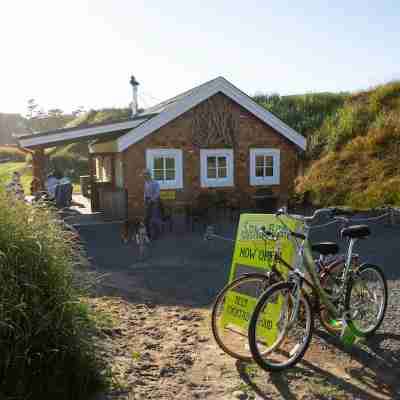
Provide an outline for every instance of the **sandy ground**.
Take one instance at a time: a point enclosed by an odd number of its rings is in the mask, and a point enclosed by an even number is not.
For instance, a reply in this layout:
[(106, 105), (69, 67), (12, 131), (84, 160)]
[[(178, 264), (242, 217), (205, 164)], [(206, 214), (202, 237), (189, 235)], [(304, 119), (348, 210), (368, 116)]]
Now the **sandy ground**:
[[(112, 317), (108, 327), (104, 328), (99, 344), (113, 371), (113, 387), (109, 392), (99, 395), (98, 399), (318, 399), (400, 399), (400, 328), (398, 323), (400, 308), (400, 288), (396, 254), (399, 229), (377, 226), (371, 239), (361, 243), (358, 250), (370, 261), (383, 265), (390, 282), (390, 294), (388, 310), (383, 326), (373, 338), (361, 346), (346, 351), (337, 339), (318, 329), (305, 359), (294, 368), (279, 374), (265, 373), (255, 365), (237, 362), (222, 352), (213, 341), (210, 326), (210, 308), (215, 295), (227, 281), (233, 246), (228, 242), (204, 242), (200, 233), (175, 232), (153, 244), (150, 259), (139, 263), (137, 251), (133, 245), (123, 245), (120, 240), (118, 225), (108, 224), (99, 226), (79, 227), (94, 267), (98, 272), (107, 274), (103, 279), (98, 295), (91, 300), (94, 307), (109, 312)], [(321, 240), (335, 239), (336, 232), (332, 231), (319, 235)], [(225, 227), (220, 233), (233, 236), (233, 227)]]

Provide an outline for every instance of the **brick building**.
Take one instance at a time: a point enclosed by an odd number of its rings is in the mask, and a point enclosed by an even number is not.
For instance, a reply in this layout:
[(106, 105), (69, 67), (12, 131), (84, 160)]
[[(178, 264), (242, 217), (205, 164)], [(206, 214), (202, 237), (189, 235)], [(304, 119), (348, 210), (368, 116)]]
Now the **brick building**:
[[(300, 153), (306, 149), (306, 139), (222, 77), (217, 78), (148, 109), (138, 112), (137, 101), (138, 82), (132, 77), (131, 82), (133, 91), (132, 116), (129, 120), (81, 128), (67, 129), (19, 137), (20, 146), (34, 150), (33, 163), (33, 175), (43, 180), (43, 148), (83, 140), (89, 143), (92, 187), (92, 204), (95, 209), (112, 208), (117, 215), (124, 214), (117, 208), (127, 208), (128, 216), (141, 215), (143, 211), (143, 191), (144, 183), (141, 172), (148, 167), (160, 184), (164, 203), (171, 206), (182, 204), (194, 204), (201, 194), (207, 193), (228, 202), (239, 203), (242, 208), (248, 208), (264, 202), (264, 206), (273, 208), (287, 203), (300, 166)], [(118, 195), (125, 197), (125, 202), (116, 200)]]

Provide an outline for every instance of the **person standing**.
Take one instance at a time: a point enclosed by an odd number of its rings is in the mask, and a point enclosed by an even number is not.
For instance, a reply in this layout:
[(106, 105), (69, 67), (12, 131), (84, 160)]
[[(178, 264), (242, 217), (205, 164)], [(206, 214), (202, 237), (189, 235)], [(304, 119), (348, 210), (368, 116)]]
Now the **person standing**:
[(150, 239), (155, 239), (156, 233), (152, 231), (156, 225), (159, 232), (161, 226), (160, 203), (160, 187), (158, 182), (152, 179), (151, 172), (150, 170), (146, 169), (143, 174), (145, 181), (144, 190), (145, 212), (145, 225), (148, 235)]

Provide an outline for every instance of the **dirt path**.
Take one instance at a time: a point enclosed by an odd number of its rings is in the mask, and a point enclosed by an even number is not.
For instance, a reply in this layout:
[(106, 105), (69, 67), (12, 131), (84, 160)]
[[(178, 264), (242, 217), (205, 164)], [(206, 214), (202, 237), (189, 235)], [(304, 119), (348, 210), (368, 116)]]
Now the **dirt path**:
[[(372, 351), (385, 336), (378, 334), (375, 342), (347, 353), (341, 347), (339, 341), (322, 332), (315, 338), (304, 360), (296, 367), (283, 373), (275, 374), (265, 373), (255, 365), (240, 363), (225, 355), (215, 344), (209, 328), (209, 310), (175, 306), (160, 306), (132, 303), (117, 297), (100, 297), (91, 300), (94, 307), (112, 314), (112, 320), (106, 322), (99, 344), (104, 355), (112, 363), (113, 387), (111, 391), (99, 398), (124, 400), (143, 399), (177, 399), (181, 400), (196, 399), (297, 399), (301, 400), (318, 399), (400, 399), (398, 351), (389, 350), (388, 346), (379, 352)], [(391, 346), (398, 346), (399, 336)]]

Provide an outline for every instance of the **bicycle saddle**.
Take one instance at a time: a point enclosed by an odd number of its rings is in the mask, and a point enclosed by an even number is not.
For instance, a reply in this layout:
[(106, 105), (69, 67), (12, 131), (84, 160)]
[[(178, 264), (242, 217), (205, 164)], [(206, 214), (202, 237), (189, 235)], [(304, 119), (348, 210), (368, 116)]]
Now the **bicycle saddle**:
[(343, 237), (356, 238), (364, 238), (370, 235), (371, 231), (367, 225), (354, 225), (349, 227), (341, 229), (341, 236)]
[(339, 251), (339, 247), (336, 243), (332, 242), (323, 242), (319, 243), (316, 243), (311, 245), (312, 252), (313, 251), (323, 255), (330, 255), (337, 254)]

